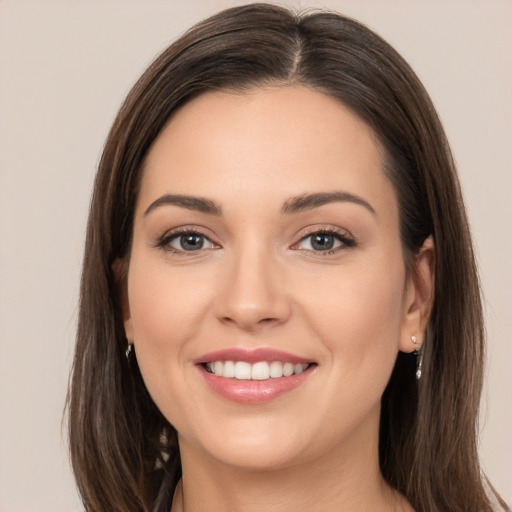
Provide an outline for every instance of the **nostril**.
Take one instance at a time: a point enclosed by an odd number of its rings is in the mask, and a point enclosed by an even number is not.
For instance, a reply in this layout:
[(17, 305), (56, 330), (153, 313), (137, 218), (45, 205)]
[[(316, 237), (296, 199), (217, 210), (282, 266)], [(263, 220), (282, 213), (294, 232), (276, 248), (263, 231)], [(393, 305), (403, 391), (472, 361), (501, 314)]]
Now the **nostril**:
[(259, 321), (260, 325), (262, 323), (270, 323), (277, 322), (278, 320), (277, 318), (273, 318), (269, 317), (270, 318), (264, 318)]
[(235, 324), (247, 331), (252, 331), (265, 326), (269, 326), (280, 323), (280, 319), (272, 317), (267, 317), (259, 319), (252, 317), (252, 318), (247, 316), (243, 317), (225, 316), (220, 320), (224, 323), (229, 324)]
[(287, 297), (283, 289), (274, 282), (268, 280), (252, 278), (245, 278), (241, 276), (217, 294), (214, 305), (215, 316), (226, 325), (235, 325), (244, 330), (251, 331), (280, 324), (288, 319), (291, 308)]

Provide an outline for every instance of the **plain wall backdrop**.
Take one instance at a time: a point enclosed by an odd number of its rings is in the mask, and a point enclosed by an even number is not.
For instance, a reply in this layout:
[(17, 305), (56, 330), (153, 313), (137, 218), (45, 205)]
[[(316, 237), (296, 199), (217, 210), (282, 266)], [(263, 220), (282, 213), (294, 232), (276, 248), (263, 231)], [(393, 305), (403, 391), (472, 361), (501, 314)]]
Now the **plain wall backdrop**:
[[(107, 132), (124, 96), (138, 76), (161, 50), (194, 23), (219, 9), (245, 2), (193, 0), (182, 2), (151, 0), (58, 0), (0, 0), (0, 512), (53, 512), (81, 510), (70, 469), (61, 420), (74, 341), (80, 269), (89, 198), (96, 167)], [(410, 62), (431, 95), (443, 121), (457, 161), (476, 244), (486, 302), (489, 345), (489, 365), (482, 411), (481, 454), (485, 470), (508, 502), (512, 503), (512, 391), (510, 336), (512, 332), (512, 171), (512, 2), (508, 0), (313, 0), (281, 2), (296, 7), (329, 7), (372, 26)]]

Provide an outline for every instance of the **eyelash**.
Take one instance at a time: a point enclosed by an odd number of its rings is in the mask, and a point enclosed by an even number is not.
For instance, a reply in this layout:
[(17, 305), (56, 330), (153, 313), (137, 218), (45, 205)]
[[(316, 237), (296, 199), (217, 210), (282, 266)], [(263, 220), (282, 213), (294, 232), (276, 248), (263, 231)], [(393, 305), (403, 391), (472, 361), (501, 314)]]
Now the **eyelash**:
[[(295, 250), (300, 250), (306, 252), (310, 252), (320, 256), (326, 256), (334, 254), (342, 250), (355, 247), (357, 242), (346, 232), (333, 228), (320, 229), (314, 228), (302, 236), (291, 248)], [(197, 252), (201, 252), (205, 249), (201, 248), (196, 251), (188, 251), (174, 248), (170, 245), (172, 241), (183, 235), (195, 235), (214, 245), (218, 245), (207, 236), (200, 231), (192, 228), (183, 227), (175, 230), (161, 237), (153, 247), (161, 249), (180, 256), (190, 256)], [(294, 248), (307, 239), (316, 235), (326, 235), (331, 236), (342, 244), (334, 249), (324, 251), (307, 249)]]
[(333, 249), (322, 251), (318, 250), (316, 251), (308, 249), (302, 249), (298, 248), (297, 250), (301, 250), (309, 252), (313, 252), (315, 256), (327, 256), (332, 255), (340, 251), (352, 248), (356, 246), (356, 241), (345, 231), (330, 227), (321, 229), (313, 228), (301, 237), (299, 241), (292, 246), (292, 248), (299, 245), (302, 242), (311, 237), (321, 235), (326, 235), (331, 236), (341, 243), (341, 245)]
[(198, 252), (202, 252), (203, 248), (201, 248), (196, 251), (189, 251), (177, 249), (171, 246), (171, 242), (183, 235), (195, 235), (200, 237), (214, 245), (219, 245), (214, 242), (207, 236), (201, 232), (195, 229), (191, 228), (184, 227), (176, 229), (160, 238), (156, 244), (155, 247), (180, 256), (191, 256)]

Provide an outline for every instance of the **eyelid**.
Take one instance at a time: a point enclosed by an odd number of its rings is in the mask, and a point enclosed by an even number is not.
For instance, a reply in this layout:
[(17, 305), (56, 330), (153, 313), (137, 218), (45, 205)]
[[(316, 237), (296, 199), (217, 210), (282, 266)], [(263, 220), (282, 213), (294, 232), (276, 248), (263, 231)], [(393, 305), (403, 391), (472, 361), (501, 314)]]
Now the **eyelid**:
[[(196, 226), (181, 226), (167, 231), (162, 235), (157, 237), (156, 243), (153, 244), (154, 248), (158, 248), (173, 254), (184, 255), (188, 256), (195, 255), (214, 248), (221, 248), (220, 244), (214, 240), (212, 236), (204, 233), (204, 231)], [(178, 249), (169, 245), (171, 241), (184, 234), (191, 234), (200, 236), (216, 247), (210, 247), (198, 249), (197, 251), (187, 251)]]
[[(294, 250), (298, 250), (319, 255), (324, 256), (336, 253), (342, 250), (351, 248), (357, 245), (355, 239), (348, 230), (335, 226), (329, 225), (327, 226), (317, 225), (305, 227), (296, 237), (297, 241), (292, 244), (290, 248)], [(220, 243), (216, 241), (212, 235), (205, 233), (205, 229), (194, 225), (181, 226), (165, 231), (163, 235), (158, 236), (153, 246), (174, 254), (191, 256), (196, 255), (205, 251), (222, 247)], [(335, 237), (342, 244), (335, 248), (323, 251), (299, 248), (298, 246), (303, 240), (315, 234), (327, 234)], [(199, 249), (195, 251), (187, 251), (175, 248), (170, 246), (170, 242), (183, 234), (194, 234), (202, 237), (215, 247), (208, 247)]]
[[(297, 236), (298, 240), (291, 247), (291, 249), (298, 250), (322, 256), (331, 255), (340, 251), (354, 247), (357, 245), (355, 240), (348, 230), (330, 225), (328, 226), (314, 225), (316, 226), (310, 226), (303, 231)], [(327, 234), (335, 237), (339, 241), (341, 242), (341, 245), (335, 248), (323, 251), (317, 251), (310, 249), (304, 249), (297, 247), (301, 242), (307, 238), (316, 234)]]

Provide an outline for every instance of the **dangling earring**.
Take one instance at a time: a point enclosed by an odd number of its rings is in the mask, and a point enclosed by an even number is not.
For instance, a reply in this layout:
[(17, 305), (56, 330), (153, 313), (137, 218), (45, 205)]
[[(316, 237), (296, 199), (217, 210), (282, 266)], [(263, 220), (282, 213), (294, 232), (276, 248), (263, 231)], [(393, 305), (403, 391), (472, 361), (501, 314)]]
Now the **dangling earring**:
[(422, 346), (419, 341), (415, 335), (411, 336), (411, 341), (416, 345), (420, 345), (415, 351), (417, 364), (416, 369), (416, 380), (420, 380), (422, 374), (422, 370), (423, 356)]
[(132, 346), (134, 346), (130, 343), (128, 343), (127, 348), (125, 354), (127, 359), (129, 359), (129, 356), (132, 350)]
[(416, 379), (419, 380), (420, 380), (422, 373), (423, 353), (423, 351), (421, 350), (417, 350), (419, 351), (416, 351), (417, 360)]

